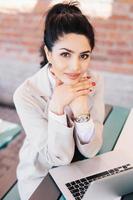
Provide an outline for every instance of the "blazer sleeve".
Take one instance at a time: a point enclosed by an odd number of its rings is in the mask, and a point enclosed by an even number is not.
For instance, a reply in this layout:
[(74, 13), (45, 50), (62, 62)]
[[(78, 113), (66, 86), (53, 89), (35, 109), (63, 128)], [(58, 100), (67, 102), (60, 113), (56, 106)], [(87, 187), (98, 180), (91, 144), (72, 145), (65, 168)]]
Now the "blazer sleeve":
[(89, 98), (88, 104), (91, 104), (90, 109), (90, 113), (92, 120), (93, 118), (94, 126), (94, 132), (89, 142), (90, 143), (84, 144), (83, 145), (80, 141), (79, 137), (75, 133), (76, 143), (78, 148), (82, 155), (83, 155), (88, 158), (90, 158), (96, 155), (100, 149), (102, 145), (103, 141), (103, 124), (105, 112), (104, 97), (104, 84), (103, 77), (99, 75), (98, 76), (97, 85), (96, 90), (93, 96)]
[[(36, 163), (41, 162), (39, 163), (43, 166), (47, 165), (54, 166), (64, 165), (70, 163), (73, 157), (74, 153), (75, 143), (74, 145), (73, 130), (74, 126), (70, 127), (68, 127), (62, 124), (55, 120), (51, 117), (50, 116), (48, 121), (46, 115), (46, 114), (34, 100), (32, 96), (26, 92), (20, 89), (17, 89), (13, 97), (15, 106), (23, 127), (25, 131), (26, 135), (26, 139), (28, 142), (31, 148), (37, 155), (37, 159), (39, 159), (34, 162)], [(48, 105), (46, 101), (44, 105), (44, 111)]]

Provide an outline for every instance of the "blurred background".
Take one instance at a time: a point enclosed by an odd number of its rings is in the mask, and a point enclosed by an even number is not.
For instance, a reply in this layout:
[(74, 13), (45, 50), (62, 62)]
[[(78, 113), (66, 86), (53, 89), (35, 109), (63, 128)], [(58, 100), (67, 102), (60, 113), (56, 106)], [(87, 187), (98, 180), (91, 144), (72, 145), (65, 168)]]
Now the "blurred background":
[[(92, 68), (99, 71), (103, 74), (105, 81), (105, 103), (127, 107), (133, 107), (133, 0), (81, 0), (80, 3), (81, 10), (87, 15), (95, 28), (96, 38), (96, 45), (91, 63)], [(12, 95), (15, 90), (25, 79), (39, 70), (39, 63), (40, 61), (39, 50), (42, 40), (42, 36), (44, 25), (44, 14), (50, 5), (62, 1), (38, 0), (0, 0), (0, 103), (13, 105)]]

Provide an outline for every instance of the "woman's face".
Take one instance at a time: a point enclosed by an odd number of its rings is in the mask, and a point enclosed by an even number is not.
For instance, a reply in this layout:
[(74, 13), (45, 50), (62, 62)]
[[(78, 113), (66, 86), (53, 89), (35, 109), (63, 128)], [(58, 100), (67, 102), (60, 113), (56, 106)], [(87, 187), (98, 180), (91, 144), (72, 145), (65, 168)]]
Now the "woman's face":
[(91, 50), (91, 47), (87, 38), (83, 35), (72, 33), (68, 33), (70, 34), (65, 34), (61, 37), (58, 40), (54, 45), (51, 52), (47, 50), (46, 45), (45, 48), (46, 53), (49, 61), (52, 65), (51, 71), (53, 72), (58, 79), (67, 84), (74, 84), (79, 81), (79, 80), (87, 71), (89, 67)]

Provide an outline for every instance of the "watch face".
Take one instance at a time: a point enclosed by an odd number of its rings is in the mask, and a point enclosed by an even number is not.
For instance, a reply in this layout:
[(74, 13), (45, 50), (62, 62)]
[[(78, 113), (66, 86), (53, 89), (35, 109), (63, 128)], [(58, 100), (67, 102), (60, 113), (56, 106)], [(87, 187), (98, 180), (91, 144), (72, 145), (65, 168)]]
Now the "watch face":
[(88, 115), (82, 115), (76, 118), (75, 121), (79, 123), (86, 122), (90, 120), (90, 114), (86, 114)]

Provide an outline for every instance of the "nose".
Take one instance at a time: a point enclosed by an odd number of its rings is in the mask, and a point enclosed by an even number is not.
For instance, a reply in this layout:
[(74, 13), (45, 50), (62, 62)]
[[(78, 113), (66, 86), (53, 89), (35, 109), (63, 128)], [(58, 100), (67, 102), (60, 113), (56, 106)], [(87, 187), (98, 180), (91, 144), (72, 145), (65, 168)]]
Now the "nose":
[(80, 62), (78, 58), (73, 58), (69, 64), (69, 69), (74, 72), (79, 72), (80, 70)]

